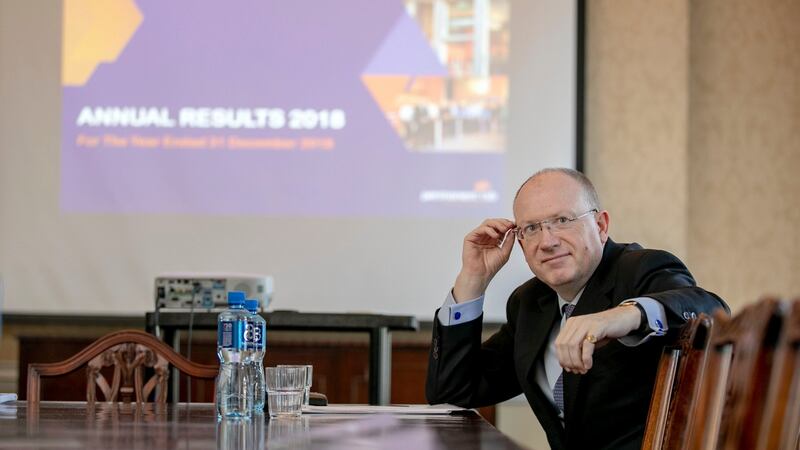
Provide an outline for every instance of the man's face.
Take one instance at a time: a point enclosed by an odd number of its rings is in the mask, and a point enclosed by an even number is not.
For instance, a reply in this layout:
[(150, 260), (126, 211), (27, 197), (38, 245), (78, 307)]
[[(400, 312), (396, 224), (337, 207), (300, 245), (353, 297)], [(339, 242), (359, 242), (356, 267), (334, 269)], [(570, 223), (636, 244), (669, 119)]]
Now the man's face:
[[(563, 230), (553, 230), (545, 224), (534, 239), (525, 239), (520, 241), (527, 262), (534, 274), (546, 284), (570, 300), (587, 282), (602, 258), (603, 247), (608, 237), (608, 212), (602, 211), (589, 214), (572, 222)], [(523, 186), (514, 204), (515, 225), (521, 229), (530, 224), (560, 217), (574, 218), (583, 214), (595, 207), (585, 199), (579, 183), (567, 175), (559, 173), (545, 173), (538, 176)]]

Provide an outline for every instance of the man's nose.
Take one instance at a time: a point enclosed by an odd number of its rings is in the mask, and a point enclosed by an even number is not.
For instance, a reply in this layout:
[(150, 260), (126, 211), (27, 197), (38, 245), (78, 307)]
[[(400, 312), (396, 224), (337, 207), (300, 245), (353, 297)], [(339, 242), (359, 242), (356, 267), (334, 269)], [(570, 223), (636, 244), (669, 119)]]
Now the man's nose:
[(540, 238), (539, 247), (545, 249), (553, 247), (558, 245), (561, 241), (552, 232), (549, 224), (544, 224), (541, 229), (540, 234)]

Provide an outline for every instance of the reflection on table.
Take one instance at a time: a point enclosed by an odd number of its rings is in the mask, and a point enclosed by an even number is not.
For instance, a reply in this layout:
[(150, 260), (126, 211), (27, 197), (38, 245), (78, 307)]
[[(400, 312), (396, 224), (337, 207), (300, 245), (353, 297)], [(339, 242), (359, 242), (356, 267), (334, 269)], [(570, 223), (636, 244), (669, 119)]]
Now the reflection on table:
[(449, 449), (520, 448), (473, 411), (466, 414), (429, 416), (388, 414), (354, 415), (306, 414), (298, 418), (270, 419), (262, 415), (243, 420), (218, 420), (212, 404), (145, 405), (97, 403), (93, 408), (82, 402), (43, 402), (36, 408), (29, 408), (25, 402), (0, 406), (0, 448), (52, 448), (155, 449), (191, 448), (210, 449), (313, 448), (352, 449), (356, 448), (407, 449)]

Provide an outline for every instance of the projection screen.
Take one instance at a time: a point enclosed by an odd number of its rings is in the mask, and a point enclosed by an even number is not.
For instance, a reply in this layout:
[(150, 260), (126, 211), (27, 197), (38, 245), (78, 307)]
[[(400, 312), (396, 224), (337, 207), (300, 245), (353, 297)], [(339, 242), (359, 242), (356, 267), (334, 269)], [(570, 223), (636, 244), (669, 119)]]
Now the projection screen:
[[(164, 272), (238, 272), (271, 275), (276, 283), (272, 308), (322, 312), (367, 312), (414, 315), (430, 321), (459, 271), (462, 237), (487, 217), (512, 217), (511, 203), (518, 184), (537, 169), (553, 166), (576, 167), (578, 87), (578, 10), (575, 2), (555, 0), (500, 0), (172, 1), (142, 0), (31, 2), (21, 0), (0, 2), (0, 277), (5, 287), (5, 313), (137, 315), (153, 309), (153, 278)], [(487, 293), (486, 318), (502, 321), (506, 297), (516, 285), (532, 276), (518, 247)]]

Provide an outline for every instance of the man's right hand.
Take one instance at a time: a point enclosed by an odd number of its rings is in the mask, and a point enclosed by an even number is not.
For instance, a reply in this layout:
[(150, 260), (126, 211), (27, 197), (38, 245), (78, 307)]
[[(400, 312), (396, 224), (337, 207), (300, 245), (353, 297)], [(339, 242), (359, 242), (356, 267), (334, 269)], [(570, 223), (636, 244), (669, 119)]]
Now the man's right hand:
[[(492, 279), (508, 260), (514, 245), (515, 235), (508, 231), (515, 228), (515, 224), (508, 219), (487, 219), (480, 226), (468, 233), (464, 239), (462, 254), (462, 267), (454, 285), (453, 294), (456, 303), (474, 299), (482, 295)], [(503, 240), (507, 234), (507, 239)]]

